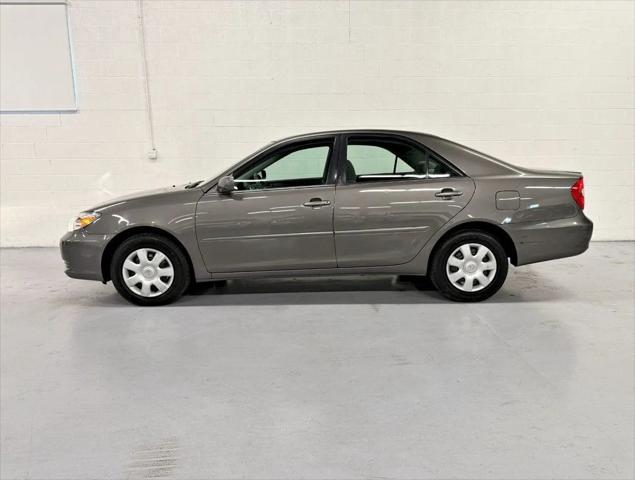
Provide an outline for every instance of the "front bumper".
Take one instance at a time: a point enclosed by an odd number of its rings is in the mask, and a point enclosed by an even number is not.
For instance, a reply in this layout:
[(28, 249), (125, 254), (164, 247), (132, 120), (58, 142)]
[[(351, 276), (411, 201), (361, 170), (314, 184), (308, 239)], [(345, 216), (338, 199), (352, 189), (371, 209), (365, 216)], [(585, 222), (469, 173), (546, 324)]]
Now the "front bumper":
[(513, 224), (508, 224), (506, 229), (512, 238), (516, 247), (517, 255), (517, 265), (522, 265), (549, 260), (568, 257), (580, 254), (588, 249), (593, 230), (593, 223), (580, 211), (575, 217), (544, 222), (533, 222)]
[(101, 266), (101, 261), (104, 250), (110, 238), (106, 235), (95, 235), (87, 234), (85, 230), (76, 230), (65, 234), (60, 241), (60, 248), (61, 254), (66, 266), (65, 273), (72, 278), (104, 281)]

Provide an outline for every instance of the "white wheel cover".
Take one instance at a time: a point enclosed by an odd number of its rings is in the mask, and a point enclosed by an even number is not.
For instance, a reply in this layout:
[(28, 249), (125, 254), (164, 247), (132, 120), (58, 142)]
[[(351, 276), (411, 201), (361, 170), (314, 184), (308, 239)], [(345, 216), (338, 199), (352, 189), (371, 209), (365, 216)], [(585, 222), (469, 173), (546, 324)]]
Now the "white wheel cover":
[(134, 251), (128, 255), (123, 264), (122, 271), (123, 279), (128, 289), (139, 296), (146, 297), (157, 297), (165, 293), (172, 284), (174, 277), (174, 269), (169, 257), (157, 249), (149, 248), (142, 248)]
[(449, 256), (446, 266), (446, 274), (453, 286), (462, 291), (469, 292), (476, 292), (485, 288), (492, 282), (495, 277), (497, 266), (496, 258), (490, 249), (478, 243), (469, 243), (460, 246)]

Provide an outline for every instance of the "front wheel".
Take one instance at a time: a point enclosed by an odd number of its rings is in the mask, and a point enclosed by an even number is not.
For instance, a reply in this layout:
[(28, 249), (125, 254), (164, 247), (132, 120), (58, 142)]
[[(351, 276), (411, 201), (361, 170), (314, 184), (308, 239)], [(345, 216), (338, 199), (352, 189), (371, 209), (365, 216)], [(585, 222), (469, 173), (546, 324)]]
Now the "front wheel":
[(179, 298), (186, 290), (190, 282), (189, 264), (181, 249), (171, 240), (155, 234), (141, 234), (128, 238), (116, 249), (111, 262), (111, 278), (116, 289), (127, 300), (138, 305), (148, 306), (169, 304)]
[(445, 297), (455, 301), (470, 302), (475, 302), (487, 299), (499, 290), (506, 279), (508, 268), (508, 259), (504, 249), (498, 240), (489, 233), (476, 231), (468, 231), (459, 233), (449, 238), (442, 243), (432, 259), (430, 277), (437, 290)]

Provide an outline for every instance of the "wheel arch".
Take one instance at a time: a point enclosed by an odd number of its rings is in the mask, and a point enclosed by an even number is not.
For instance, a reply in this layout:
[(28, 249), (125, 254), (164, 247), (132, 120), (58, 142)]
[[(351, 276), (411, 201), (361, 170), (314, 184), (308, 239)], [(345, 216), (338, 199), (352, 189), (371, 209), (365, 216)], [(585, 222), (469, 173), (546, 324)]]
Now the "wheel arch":
[(110, 275), (110, 263), (117, 248), (127, 239), (140, 234), (153, 234), (164, 237), (172, 242), (181, 250), (188, 262), (190, 277), (191, 282), (195, 282), (194, 269), (191, 257), (182, 242), (175, 236), (169, 232), (160, 228), (149, 226), (136, 226), (124, 230), (120, 232), (107, 243), (101, 258), (101, 271), (104, 284), (111, 280)]
[(442, 235), (435, 243), (428, 258), (428, 267), (427, 271), (429, 272), (434, 257), (436, 253), (445, 240), (458, 233), (468, 231), (478, 231), (487, 233), (499, 240), (504, 250), (512, 265), (516, 266), (518, 262), (518, 257), (516, 247), (510, 235), (502, 228), (495, 224), (482, 221), (469, 221), (457, 225), (451, 228)]

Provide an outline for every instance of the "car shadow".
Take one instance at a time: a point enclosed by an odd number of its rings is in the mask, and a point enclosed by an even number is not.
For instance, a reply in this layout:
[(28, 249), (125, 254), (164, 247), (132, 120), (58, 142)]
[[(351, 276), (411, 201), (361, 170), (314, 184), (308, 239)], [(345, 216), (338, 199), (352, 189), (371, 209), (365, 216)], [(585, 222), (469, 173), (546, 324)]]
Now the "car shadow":
[[(288, 277), (232, 280), (225, 282), (215, 282), (198, 284), (190, 288), (188, 292), (170, 307), (229, 306), (322, 305), (368, 304), (373, 305), (409, 305), (454, 303), (441, 296), (425, 278), (423, 282), (412, 277), (361, 275), (332, 277)], [(534, 272), (523, 272), (517, 271), (510, 275), (501, 290), (492, 297), (481, 304), (499, 304), (562, 301), (572, 296), (571, 292), (559, 285), (551, 285)], [(101, 286), (100, 293), (92, 291), (87, 304), (114, 307), (132, 306), (113, 290), (112, 295), (104, 295)]]
[[(245, 279), (195, 285), (175, 306), (198, 306), (213, 305), (217, 306), (304, 305), (371, 304), (428, 304), (445, 303), (450, 302), (437, 292), (427, 279), (416, 279), (407, 277), (385, 276), (348, 276), (340, 277)], [(567, 290), (560, 288), (530, 288), (526, 277), (518, 277), (515, 282), (513, 278), (495, 295), (485, 302), (489, 304), (532, 302), (561, 300), (569, 296)]]
[(416, 304), (424, 302), (443, 302), (444, 300), (432, 287), (425, 286), (425, 290), (418, 290), (411, 281), (401, 280), (394, 276), (348, 276), (344, 277), (284, 278), (250, 279), (231, 280), (224, 282), (197, 285), (188, 292), (179, 303), (183, 305), (276, 305), (291, 304), (295, 305), (362, 304)]

